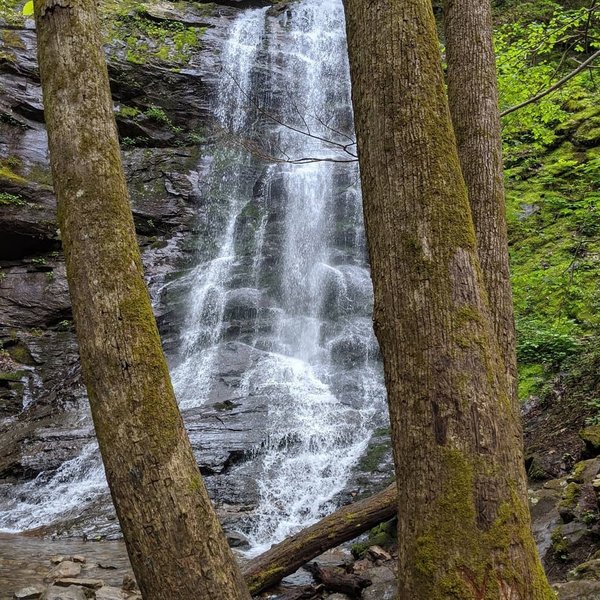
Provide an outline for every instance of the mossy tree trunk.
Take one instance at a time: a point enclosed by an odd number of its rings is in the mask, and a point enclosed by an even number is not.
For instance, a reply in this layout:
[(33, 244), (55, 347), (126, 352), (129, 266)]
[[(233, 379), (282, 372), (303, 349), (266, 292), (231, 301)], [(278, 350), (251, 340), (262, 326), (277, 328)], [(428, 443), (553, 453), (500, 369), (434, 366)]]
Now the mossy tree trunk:
[(431, 3), (427, 0), (346, 0), (346, 16), (364, 209), (375, 296), (374, 325), (383, 355), (398, 489), (399, 600), (460, 600), (549, 600), (555, 597), (541, 568), (530, 526), (519, 422), (512, 405), (502, 354), (494, 331), (478, 257), (474, 227), (449, 112)]
[(83, 372), (106, 474), (135, 574), (145, 600), (248, 600), (250, 596), (234, 560), (204, 487), (178, 410), (145, 284), (122, 165), (96, 6), (94, 0), (35, 0), (38, 54), (54, 184), (58, 200), (58, 213)]
[(492, 321), (503, 356), (515, 406), (518, 402), (517, 393), (515, 334), (509, 266), (502, 156), (502, 148), (491, 8), (490, 0), (446, 0), (444, 14), (444, 26), (446, 46), (448, 97), (462, 171), (467, 187), (477, 240), (479, 258), (490, 304)]

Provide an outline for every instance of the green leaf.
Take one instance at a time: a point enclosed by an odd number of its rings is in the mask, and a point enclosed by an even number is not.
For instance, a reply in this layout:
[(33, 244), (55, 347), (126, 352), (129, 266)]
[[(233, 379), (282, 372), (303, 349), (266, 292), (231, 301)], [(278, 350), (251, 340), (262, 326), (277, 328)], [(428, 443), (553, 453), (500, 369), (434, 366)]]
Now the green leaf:
[(24, 4), (22, 11), (23, 16), (32, 16), (34, 13), (34, 5), (33, 0), (30, 0)]

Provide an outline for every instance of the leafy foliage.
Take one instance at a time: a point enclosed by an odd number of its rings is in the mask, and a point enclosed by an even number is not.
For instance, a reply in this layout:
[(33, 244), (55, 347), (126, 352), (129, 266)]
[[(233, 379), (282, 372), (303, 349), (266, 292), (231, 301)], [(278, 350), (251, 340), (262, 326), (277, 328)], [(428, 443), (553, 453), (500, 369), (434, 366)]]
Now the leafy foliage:
[(22, 206), (28, 203), (20, 196), (9, 193), (4, 192), (0, 192), (0, 206), (5, 205)]
[[(546, 89), (563, 75), (576, 67), (591, 51), (600, 47), (600, 12), (594, 6), (567, 10), (555, 2), (547, 1), (522, 5), (521, 16), (526, 6), (531, 10), (530, 17), (501, 25), (496, 31), (496, 46), (498, 57), (498, 75), (502, 110), (520, 103)], [(507, 116), (503, 121), (503, 134), (505, 142), (505, 154), (509, 163), (522, 158), (523, 153), (533, 149), (542, 150), (557, 139), (557, 128), (571, 118), (568, 102), (575, 98), (585, 98), (594, 93), (595, 85), (591, 71), (584, 71), (556, 91), (537, 102)]]
[[(600, 148), (600, 102), (593, 71), (587, 70), (544, 99), (510, 114), (502, 120), (506, 171), (507, 209), (517, 330), (521, 397), (540, 393), (556, 375), (584, 353), (589, 345), (586, 340), (600, 332), (600, 292), (597, 276), (600, 258)], [(600, 45), (600, 13), (593, 6), (564, 7), (551, 0), (538, 0), (503, 8), (496, 36), (501, 107), (506, 108), (517, 104), (545, 89), (572, 70)]]

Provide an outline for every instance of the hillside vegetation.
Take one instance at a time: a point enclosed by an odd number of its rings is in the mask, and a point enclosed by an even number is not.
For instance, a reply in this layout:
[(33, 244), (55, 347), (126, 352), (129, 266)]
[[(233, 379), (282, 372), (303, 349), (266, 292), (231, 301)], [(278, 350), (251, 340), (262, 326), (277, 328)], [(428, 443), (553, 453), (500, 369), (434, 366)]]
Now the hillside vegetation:
[[(593, 420), (600, 409), (597, 374), (600, 363), (600, 290), (598, 278), (600, 255), (600, 92), (600, 60), (590, 67), (548, 96), (503, 118), (503, 128), (509, 233), (515, 307), (517, 325), (521, 400), (534, 396), (549, 397), (559, 389), (562, 395), (578, 395), (579, 408)], [(544, 90), (574, 69), (600, 47), (600, 10), (595, 3), (558, 3), (547, 0), (496, 4), (496, 39), (502, 111), (516, 105)]]

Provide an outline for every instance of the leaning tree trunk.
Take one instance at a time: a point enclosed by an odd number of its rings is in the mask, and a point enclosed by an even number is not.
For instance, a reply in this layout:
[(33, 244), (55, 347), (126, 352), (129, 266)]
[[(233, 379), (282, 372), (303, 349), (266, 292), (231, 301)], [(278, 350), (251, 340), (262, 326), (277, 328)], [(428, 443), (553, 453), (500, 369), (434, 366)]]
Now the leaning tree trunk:
[(346, 0), (347, 29), (366, 227), (375, 296), (375, 329), (383, 354), (398, 490), (399, 599), (404, 600), (501, 600), (549, 600), (554, 597), (541, 567), (530, 527), (519, 424), (510, 399), (510, 389), (493, 328), (477, 253), (477, 244), (448, 107), (433, 13), (430, 0)]
[(502, 353), (515, 407), (518, 403), (514, 319), (509, 267), (503, 172), (501, 131), (499, 116), (497, 82), (490, 0), (447, 0), (444, 15), (449, 103), (463, 175), (467, 186), (478, 245), (478, 254), (489, 299), (492, 321)]
[(358, 536), (384, 521), (393, 517), (396, 512), (396, 485), (393, 484), (381, 492), (358, 502), (345, 506), (311, 526), (293, 535), (252, 560), (243, 569), (244, 576), (252, 594), (256, 594), (273, 586), (286, 576), (291, 574), (308, 562), (324, 552)]
[(131, 562), (145, 600), (242, 600), (250, 597), (221, 529), (204, 487), (178, 410), (144, 280), (121, 160), (95, 1), (91, 0), (35, 0), (38, 52), (54, 185), (58, 200), (58, 214), (83, 371), (104, 466)]

